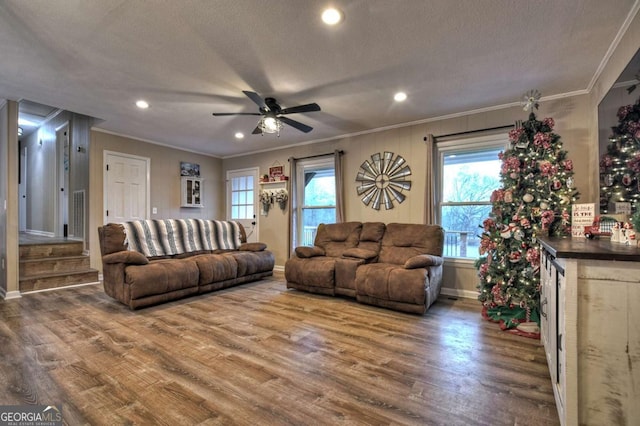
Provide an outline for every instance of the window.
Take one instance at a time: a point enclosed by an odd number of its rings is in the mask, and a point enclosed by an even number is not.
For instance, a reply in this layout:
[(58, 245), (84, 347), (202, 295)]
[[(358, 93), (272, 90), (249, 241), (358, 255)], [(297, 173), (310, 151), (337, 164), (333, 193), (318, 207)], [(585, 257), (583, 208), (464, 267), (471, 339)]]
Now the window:
[(334, 157), (328, 159), (316, 160), (302, 160), (297, 163), (296, 189), (299, 202), (297, 204), (297, 217), (301, 219), (297, 221), (297, 233), (294, 240), (294, 246), (305, 245), (313, 245), (317, 227), (321, 223), (336, 223), (336, 191)]
[(239, 219), (254, 219), (254, 187), (253, 189), (254, 178), (251, 174), (246, 176), (235, 176), (231, 177), (231, 212), (230, 219), (234, 220)]
[(444, 257), (474, 259), (479, 257), (479, 241), (480, 227), (484, 219), (488, 217), (492, 208), (490, 200), (491, 193), (501, 186), (500, 177), (501, 162), (497, 155), (506, 149), (508, 142), (507, 135), (494, 135), (494, 136), (455, 141), (441, 142), (437, 144), (439, 161), (438, 192), (438, 206), (437, 210), (438, 220), (445, 230), (445, 238)]

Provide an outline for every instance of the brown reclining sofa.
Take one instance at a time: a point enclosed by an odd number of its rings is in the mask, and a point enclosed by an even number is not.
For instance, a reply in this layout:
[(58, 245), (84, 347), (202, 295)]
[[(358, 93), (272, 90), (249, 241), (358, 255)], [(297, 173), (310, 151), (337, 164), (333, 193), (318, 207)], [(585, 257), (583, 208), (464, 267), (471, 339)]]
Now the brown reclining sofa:
[(100, 248), (102, 256), (104, 289), (107, 294), (133, 309), (139, 308), (202, 293), (209, 292), (260, 279), (273, 274), (275, 259), (264, 243), (247, 243), (244, 228), (236, 222), (185, 219), (181, 220), (143, 220), (119, 224), (111, 223), (98, 228)]
[(387, 225), (377, 222), (347, 222), (336, 224), (319, 224), (313, 246), (296, 247), (294, 255), (285, 263), (285, 276), (288, 288), (328, 295), (341, 295), (353, 297), (359, 302), (411, 313), (423, 314), (438, 297), (442, 283), (444, 231), (439, 225), (408, 224), (392, 223)]

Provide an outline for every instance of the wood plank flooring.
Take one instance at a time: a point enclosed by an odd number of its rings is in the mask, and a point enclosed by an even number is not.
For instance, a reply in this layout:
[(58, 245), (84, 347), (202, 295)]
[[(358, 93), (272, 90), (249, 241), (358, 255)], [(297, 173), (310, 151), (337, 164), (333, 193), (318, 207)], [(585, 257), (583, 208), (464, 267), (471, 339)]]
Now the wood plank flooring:
[(37, 404), (61, 404), (65, 421), (71, 425), (155, 424), (160, 425), (342, 425), (559, 425), (543, 349), (539, 341), (508, 335), (481, 318), (479, 302), (441, 297), (423, 317), (362, 305), (348, 299), (318, 296), (286, 289), (281, 273), (270, 279), (133, 312), (111, 299), (96, 285), (26, 295), (19, 299), (0, 302), (0, 405)]

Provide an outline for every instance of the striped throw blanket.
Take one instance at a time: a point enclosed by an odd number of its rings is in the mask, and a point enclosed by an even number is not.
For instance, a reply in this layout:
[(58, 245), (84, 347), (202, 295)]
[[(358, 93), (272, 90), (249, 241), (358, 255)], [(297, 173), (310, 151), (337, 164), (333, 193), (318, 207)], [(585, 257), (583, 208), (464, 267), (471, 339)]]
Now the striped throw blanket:
[(192, 219), (170, 219), (166, 220), (137, 220), (123, 223), (129, 250), (137, 251), (148, 257), (183, 254), (184, 253), (206, 250), (231, 249), (236, 249), (240, 247), (240, 225), (234, 221), (227, 221)]

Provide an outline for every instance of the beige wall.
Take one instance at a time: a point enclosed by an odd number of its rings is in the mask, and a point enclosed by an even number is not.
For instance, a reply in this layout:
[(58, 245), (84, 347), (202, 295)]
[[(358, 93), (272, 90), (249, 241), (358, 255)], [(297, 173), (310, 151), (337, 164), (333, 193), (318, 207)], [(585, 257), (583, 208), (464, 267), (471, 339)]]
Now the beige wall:
[[(224, 218), (225, 204), (223, 197), (224, 184), (221, 171), (221, 160), (213, 157), (180, 150), (93, 130), (91, 134), (89, 223), (90, 227), (89, 243), (92, 267), (101, 270), (101, 260), (97, 236), (97, 228), (103, 224), (104, 201), (103, 180), (103, 165), (104, 151), (110, 151), (150, 158), (150, 207), (157, 207), (157, 214), (151, 214), (149, 219), (182, 218), (200, 218), (213, 219)], [(196, 163), (200, 165), (201, 176), (204, 180), (204, 208), (180, 208), (180, 165), (181, 161)]]
[(19, 297), (18, 288), (18, 181), (18, 138), (17, 134), (18, 106), (15, 101), (7, 101), (0, 109), (0, 260), (3, 264), (0, 268), (0, 296), (8, 298)]
[[(519, 107), (514, 107), (383, 131), (321, 143), (300, 146), (253, 155), (224, 159), (222, 171), (258, 166), (262, 174), (276, 161), (285, 165), (286, 173), (291, 174), (286, 160), (291, 156), (300, 157), (333, 152), (336, 148), (343, 150), (346, 220), (419, 223), (423, 222), (426, 195), (433, 189), (425, 187), (425, 167), (427, 152), (423, 138), (429, 133), (437, 135), (469, 131), (512, 124), (517, 120), (527, 120), (527, 113)], [(589, 157), (592, 153), (588, 121), (590, 115), (588, 97), (583, 95), (542, 103), (538, 114), (539, 118), (552, 117), (556, 120), (556, 130), (576, 167), (576, 185), (582, 194), (581, 201), (596, 202), (597, 190), (586, 184), (589, 180)], [(355, 178), (361, 163), (369, 158), (372, 153), (390, 151), (405, 158), (412, 170), (412, 186), (404, 203), (395, 205), (394, 209), (376, 211), (362, 203), (356, 192), (357, 185)], [(288, 225), (288, 214), (273, 208), (267, 216), (259, 216), (259, 240), (265, 242), (276, 256), (276, 266), (282, 268), (287, 258), (287, 238), (283, 231)], [(476, 282), (476, 269), (467, 261), (449, 261), (445, 267), (445, 285), (450, 293), (474, 297)]]

